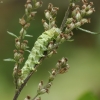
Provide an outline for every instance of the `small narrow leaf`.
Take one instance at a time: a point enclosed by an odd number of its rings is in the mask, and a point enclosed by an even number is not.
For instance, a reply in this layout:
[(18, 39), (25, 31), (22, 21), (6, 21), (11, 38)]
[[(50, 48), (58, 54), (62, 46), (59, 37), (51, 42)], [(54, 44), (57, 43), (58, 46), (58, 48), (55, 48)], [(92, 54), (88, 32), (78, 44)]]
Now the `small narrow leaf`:
[(32, 51), (28, 50), (24, 50), (30, 53)]
[(27, 37), (34, 37), (31, 35), (24, 35)]
[(8, 34), (12, 36), (17, 37), (16, 35), (8, 31), (7, 32)]
[(82, 28), (78, 28), (79, 30), (92, 34), (100, 34), (100, 33), (94, 32), (92, 32), (88, 30), (86, 30)]
[(16, 62), (14, 59), (10, 58), (6, 59), (3, 60), (6, 61)]
[(49, 71), (47, 72), (51, 75), (53, 74)]

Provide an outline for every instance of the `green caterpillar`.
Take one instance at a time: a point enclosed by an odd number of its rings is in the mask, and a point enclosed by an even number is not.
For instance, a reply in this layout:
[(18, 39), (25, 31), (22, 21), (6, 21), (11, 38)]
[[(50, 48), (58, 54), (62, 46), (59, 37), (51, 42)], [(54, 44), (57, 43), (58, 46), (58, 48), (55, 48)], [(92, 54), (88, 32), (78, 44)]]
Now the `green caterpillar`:
[(24, 79), (27, 77), (30, 72), (34, 70), (35, 65), (40, 63), (39, 60), (39, 59), (45, 55), (43, 55), (44, 51), (47, 51), (48, 50), (47, 46), (50, 41), (57, 38), (57, 37), (61, 32), (59, 28), (53, 28), (55, 27), (52, 28), (49, 30), (42, 33), (42, 35), (40, 35), (34, 45), (34, 46), (31, 51), (26, 62), (25, 63), (25, 64), (21, 70), (21, 78), (19, 80), (19, 84), (23, 83)]

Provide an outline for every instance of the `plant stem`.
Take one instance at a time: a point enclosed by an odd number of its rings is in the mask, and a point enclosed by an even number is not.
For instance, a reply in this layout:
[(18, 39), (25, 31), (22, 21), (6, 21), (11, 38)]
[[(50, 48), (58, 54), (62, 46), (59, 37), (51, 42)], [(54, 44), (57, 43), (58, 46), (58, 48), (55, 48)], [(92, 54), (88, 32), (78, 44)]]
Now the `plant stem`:
[(62, 31), (64, 29), (66, 21), (70, 12), (71, 4), (69, 4), (69, 5), (66, 12), (65, 11), (65, 15), (61, 24), (60, 29)]
[[(33, 75), (34, 71), (30, 72), (30, 73), (21, 85), (20, 87), (15, 93), (13, 100), (17, 100), (18, 97), (24, 87), (32, 75)], [(46, 57), (45, 55), (45, 57), (40, 59), (40, 64)], [(39, 65), (36, 65), (35, 68), (37, 69)]]
[[(13, 100), (17, 100), (17, 99), (21, 92), (24, 87), (32, 75), (33, 75), (34, 71), (30, 72), (30, 73), (24, 81), (16, 92), (14, 96)], [(70, 4), (65, 14), (65, 16), (62, 22), (60, 29), (63, 30), (63, 29), (65, 25), (66, 19), (67, 19), (69, 14)], [(46, 53), (45, 57), (40, 59), (40, 63), (46, 58), (47, 54)], [(38, 65), (36, 65), (35, 68), (37, 69), (40, 64)], [(31, 100), (34, 100), (35, 96), (34, 98)], [(37, 94), (36, 96), (38, 96)]]
[(30, 78), (34, 72), (31, 72), (24, 81), (23, 84), (21, 84), (20, 88), (17, 90), (14, 96), (13, 100), (17, 100), (17, 99), (23, 88), (26, 84), (27, 82)]
[(33, 96), (35, 97), (31, 100), (35, 100), (39, 94), (36, 94), (36, 96)]
[(78, 29), (84, 32), (92, 34), (100, 34), (100, 33), (90, 31), (79, 27)]

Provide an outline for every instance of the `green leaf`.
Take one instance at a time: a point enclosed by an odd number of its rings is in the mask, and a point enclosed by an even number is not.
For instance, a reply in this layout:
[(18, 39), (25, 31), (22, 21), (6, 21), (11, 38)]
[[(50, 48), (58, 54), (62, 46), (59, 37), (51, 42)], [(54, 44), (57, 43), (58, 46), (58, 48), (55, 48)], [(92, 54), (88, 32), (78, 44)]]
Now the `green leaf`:
[(34, 37), (31, 35), (24, 35), (27, 37)]
[(7, 32), (8, 34), (14, 37), (18, 37), (16, 35), (8, 31)]
[(99, 100), (97, 96), (95, 94), (94, 96), (94, 92), (93, 94), (91, 91), (89, 92), (84, 93), (81, 97), (78, 97), (80, 98), (76, 100)]
[(88, 30), (82, 28), (78, 28), (78, 29), (87, 33), (94, 34), (100, 34), (100, 33), (94, 32), (92, 32)]
[(3, 60), (6, 61), (16, 62), (14, 59), (10, 58), (6, 59)]

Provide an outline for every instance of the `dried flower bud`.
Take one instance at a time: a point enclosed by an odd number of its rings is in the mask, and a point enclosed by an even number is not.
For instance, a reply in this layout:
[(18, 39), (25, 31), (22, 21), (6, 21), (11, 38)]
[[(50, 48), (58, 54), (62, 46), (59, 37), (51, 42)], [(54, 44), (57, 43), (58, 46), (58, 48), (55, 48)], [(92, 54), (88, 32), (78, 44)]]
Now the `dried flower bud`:
[(22, 74), (21, 70), (19, 69), (17, 74), (19, 75), (17, 76), (21, 76)]
[(27, 0), (26, 3), (31, 3), (33, 1), (31, 0)]
[(15, 54), (14, 52), (14, 58), (17, 62), (23, 55), (21, 53), (16, 52)]
[(24, 50), (27, 48), (27, 44), (25, 43), (21, 43), (21, 49)]
[(31, 12), (31, 17), (34, 17), (35, 16), (37, 12), (36, 11), (32, 11), (34, 12)]
[(93, 2), (90, 2), (90, 5), (93, 6)]
[(64, 34), (65, 39), (68, 40), (68, 34)]
[(41, 1), (35, 3), (35, 7), (38, 8), (42, 6), (43, 2)]
[(41, 81), (38, 86), (38, 91), (40, 91), (43, 87), (43, 81)]
[(65, 29), (65, 33), (69, 33), (71, 31), (67, 26)]
[(53, 7), (51, 11), (52, 16), (53, 15), (56, 15), (58, 10), (60, 9), (57, 7)]
[(85, 9), (86, 10), (87, 5), (85, 3), (82, 7), (82, 9)]
[(80, 21), (83, 26), (84, 23), (88, 23), (88, 19), (84, 18), (82, 19), (80, 20), (82, 21)]
[(23, 27), (20, 32), (20, 36), (24, 39), (25, 36), (27, 32)]
[(66, 24), (68, 24), (72, 23), (74, 19), (72, 18), (68, 18), (66, 22)]
[(50, 88), (52, 83), (50, 81), (46, 86), (46, 88)]
[(56, 69), (52, 69), (52, 74), (53, 76), (56, 75)]
[(83, 5), (84, 4), (87, 3), (87, 0), (82, 0)]
[(61, 65), (61, 60), (59, 60), (56, 65), (56, 68), (59, 69)]
[(17, 73), (17, 66), (18, 68), (17, 64), (16, 64), (13, 70), (13, 77), (16, 77)]
[(64, 68), (62, 68), (59, 70), (59, 74), (62, 74), (66, 72), (67, 70), (65, 66)]
[(20, 58), (18, 62), (19, 64), (23, 63), (24, 59), (23, 57), (21, 58)]
[(53, 43), (53, 41), (51, 41), (48, 46), (48, 50), (52, 50), (54, 46)]
[(14, 53), (18, 51), (16, 49), (12, 51), (14, 52)]
[(81, 14), (78, 10), (75, 16), (75, 19), (78, 21), (80, 21), (82, 18)]
[(20, 43), (19, 39), (15, 39), (15, 47), (18, 49), (20, 49)]
[(90, 15), (95, 11), (94, 8), (89, 9), (86, 13), (86, 15)]
[(30, 23), (28, 23), (24, 25), (24, 28), (27, 29), (30, 25)]
[(45, 30), (48, 30), (49, 29), (49, 25), (47, 24), (45, 20), (42, 19), (42, 22)]
[(61, 63), (64, 64), (66, 63), (66, 59), (64, 57), (61, 59)]
[(88, 6), (87, 4), (86, 11), (87, 11), (93, 7), (89, 4)]
[(48, 57), (50, 57), (55, 53), (52, 51), (48, 53)]
[(86, 14), (86, 11), (87, 10), (83, 9), (81, 11), (81, 15), (83, 18)]
[(26, 8), (28, 11), (32, 10), (32, 4), (28, 3), (26, 6)]
[(81, 22), (76, 22), (75, 24), (75, 28), (77, 28), (81, 26)]
[(39, 97), (34, 100), (41, 100), (41, 98)]
[(45, 17), (49, 20), (51, 19), (49, 18), (53, 18), (52, 17), (49, 11), (47, 10), (45, 10)]
[(75, 24), (72, 22), (71, 24), (67, 24), (67, 27), (71, 30), (73, 30), (75, 28)]
[(55, 21), (54, 19), (50, 24), (51, 28), (56, 26)]
[(72, 8), (75, 8), (75, 3), (73, 3), (71, 4)]
[(27, 40), (23, 40), (23, 44), (24, 43), (28, 44), (28, 41)]
[(26, 24), (26, 20), (25, 22), (24, 18), (20, 18), (22, 19), (19, 19), (19, 23), (23, 26)]
[(32, 97), (28, 96), (23, 100), (30, 100), (31, 98)]
[(61, 39), (60, 43), (63, 43), (66, 39), (63, 35), (63, 37)]
[(55, 76), (51, 74), (49, 78), (49, 82), (50, 82), (54, 80)]
[(45, 89), (41, 89), (41, 92), (40, 90), (39, 94), (43, 94), (47, 92), (49, 90)]
[(76, 16), (77, 12), (81, 11), (80, 10), (79, 6), (75, 6), (77, 7), (72, 11), (72, 17), (74, 18)]
[(52, 11), (51, 10), (53, 7), (53, 5), (54, 4), (50, 3), (48, 5), (48, 10)]
[(67, 64), (66, 63), (66, 68), (69, 69), (71, 67)]
[(23, 54), (24, 54), (24, 51), (23, 50), (19, 50), (20, 53)]

